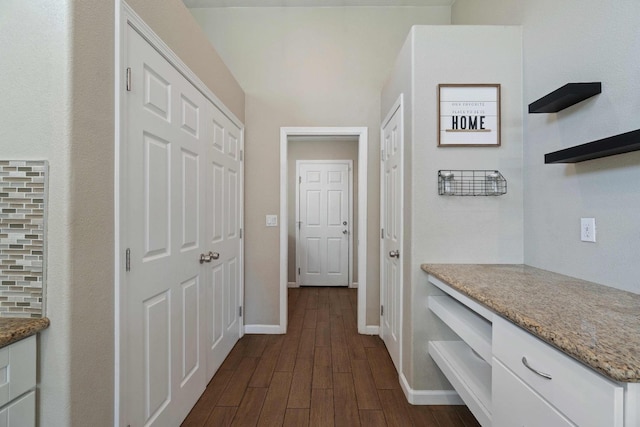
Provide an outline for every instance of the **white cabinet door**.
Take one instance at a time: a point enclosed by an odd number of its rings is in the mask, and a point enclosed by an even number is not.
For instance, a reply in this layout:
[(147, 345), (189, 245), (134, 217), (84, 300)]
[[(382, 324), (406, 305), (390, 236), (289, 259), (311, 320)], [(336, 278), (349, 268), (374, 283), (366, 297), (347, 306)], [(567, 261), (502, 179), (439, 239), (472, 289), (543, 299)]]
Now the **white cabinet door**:
[(576, 426), (567, 419), (511, 372), (498, 360), (494, 358), (492, 366), (492, 400), (493, 404), (492, 413), (492, 427), (568, 427)]
[(402, 107), (398, 107), (384, 125), (382, 129), (381, 208), (381, 226), (383, 230), (381, 249), (381, 304), (383, 308), (381, 316), (381, 336), (398, 371), (400, 370), (399, 359), (400, 355), (401, 313), (402, 283), (402, 263), (400, 259), (402, 255), (403, 211), (403, 163), (402, 159), (403, 141), (403, 132)]
[(36, 411), (35, 404), (35, 391), (30, 391), (30, 392), (22, 396), (5, 407), (0, 412), (0, 427), (31, 427), (35, 426), (35, 415)]

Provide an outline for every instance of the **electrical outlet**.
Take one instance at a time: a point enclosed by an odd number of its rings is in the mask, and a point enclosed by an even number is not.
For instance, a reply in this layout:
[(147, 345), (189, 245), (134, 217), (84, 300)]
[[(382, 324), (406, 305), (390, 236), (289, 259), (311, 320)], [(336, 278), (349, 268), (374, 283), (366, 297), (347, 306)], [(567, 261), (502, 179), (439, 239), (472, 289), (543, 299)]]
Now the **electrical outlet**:
[(596, 233), (595, 218), (581, 218), (581, 241), (588, 242), (596, 242)]
[(269, 227), (276, 227), (278, 224), (278, 219), (277, 215), (266, 215), (266, 226)]

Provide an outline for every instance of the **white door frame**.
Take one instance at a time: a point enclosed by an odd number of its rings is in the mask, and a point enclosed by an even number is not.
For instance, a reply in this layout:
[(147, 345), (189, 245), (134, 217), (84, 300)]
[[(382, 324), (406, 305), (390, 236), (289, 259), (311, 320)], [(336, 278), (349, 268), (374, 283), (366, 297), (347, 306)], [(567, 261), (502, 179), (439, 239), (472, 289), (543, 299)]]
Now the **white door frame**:
[[(241, 130), (241, 137), (244, 142), (244, 125), (202, 81), (141, 18), (124, 0), (116, 0), (115, 4), (114, 95), (115, 104), (114, 147), (114, 271), (114, 410), (114, 425), (125, 425), (125, 410), (123, 406), (125, 377), (125, 362), (124, 358), (127, 353), (126, 342), (126, 312), (123, 308), (126, 303), (126, 294), (125, 247), (123, 247), (127, 234), (127, 225), (122, 216), (126, 210), (125, 190), (123, 186), (127, 183), (121, 171), (125, 164), (123, 145), (125, 141), (126, 122), (124, 98), (122, 88), (126, 81), (126, 73), (122, 67), (126, 62), (126, 37), (127, 25), (131, 26), (139, 33), (173, 66), (198, 90)], [(244, 301), (244, 260), (242, 260), (240, 271), (241, 276), (240, 301)], [(244, 239), (240, 239), (240, 253), (244, 255)], [(244, 317), (240, 317), (240, 329), (242, 337)], [(244, 228), (242, 215), (240, 227)], [(241, 177), (244, 186), (244, 170)], [(244, 213), (244, 201), (240, 204)]]
[(358, 240), (357, 244), (358, 250), (358, 271), (357, 324), (359, 333), (374, 335), (379, 333), (379, 325), (366, 325), (367, 257), (367, 186), (368, 144), (368, 129), (364, 127), (280, 127), (280, 305), (280, 314), (279, 333), (286, 333), (287, 329), (288, 297), (288, 290), (287, 286), (288, 278), (288, 199), (287, 195), (288, 163), (288, 141), (290, 136), (323, 136), (327, 137), (344, 136), (358, 136)]
[[(349, 168), (348, 175), (348, 189), (349, 193), (348, 200), (348, 219), (349, 229), (352, 229), (353, 219), (353, 161), (349, 159), (337, 160), (307, 160), (301, 159), (296, 161), (296, 174), (300, 177), (300, 164), (305, 163), (334, 164), (347, 164)], [(354, 287), (353, 274), (353, 233), (350, 232), (348, 238), (348, 276), (347, 281), (349, 289)], [(300, 225), (300, 211), (300, 181), (296, 180), (295, 210), (296, 214), (296, 224)], [(300, 241), (300, 227), (296, 226), (296, 272), (300, 265), (299, 251)], [(296, 287), (300, 287), (300, 275), (296, 273)]]

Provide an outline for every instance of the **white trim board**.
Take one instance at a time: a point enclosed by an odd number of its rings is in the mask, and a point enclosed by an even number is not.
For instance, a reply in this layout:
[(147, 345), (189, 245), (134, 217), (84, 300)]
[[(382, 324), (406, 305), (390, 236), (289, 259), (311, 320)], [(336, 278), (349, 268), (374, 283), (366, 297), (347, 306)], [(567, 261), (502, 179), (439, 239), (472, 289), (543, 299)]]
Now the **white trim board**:
[(400, 384), (403, 391), (408, 402), (413, 405), (464, 405), (464, 403), (455, 390), (415, 390), (410, 387), (404, 374), (400, 374)]
[(358, 258), (357, 262), (359, 279), (357, 309), (357, 320), (358, 332), (364, 334), (368, 327), (366, 323), (366, 276), (367, 268), (366, 263), (367, 255), (367, 186), (368, 144), (368, 129), (364, 127), (280, 127), (280, 216), (281, 220), (280, 233), (280, 333), (286, 333), (287, 327), (287, 312), (288, 300), (287, 296), (288, 274), (288, 232), (287, 228), (288, 220), (287, 182), (288, 174), (287, 160), (288, 156), (288, 143), (289, 137), (298, 136), (324, 136), (331, 137), (358, 136), (358, 231), (359, 241), (353, 244), (358, 246)]
[(244, 334), (281, 334), (280, 329), (280, 325), (272, 325), (250, 324), (244, 324)]

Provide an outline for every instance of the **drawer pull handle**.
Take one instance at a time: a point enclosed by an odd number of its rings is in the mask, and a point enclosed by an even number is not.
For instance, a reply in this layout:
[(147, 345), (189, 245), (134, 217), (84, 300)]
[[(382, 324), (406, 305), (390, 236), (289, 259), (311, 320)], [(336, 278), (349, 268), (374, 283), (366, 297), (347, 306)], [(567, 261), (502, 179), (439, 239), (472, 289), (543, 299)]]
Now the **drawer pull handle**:
[(525, 356), (522, 357), (522, 362), (524, 366), (536, 374), (546, 379), (551, 380), (552, 380), (552, 376), (546, 373), (537, 370), (530, 366)]

